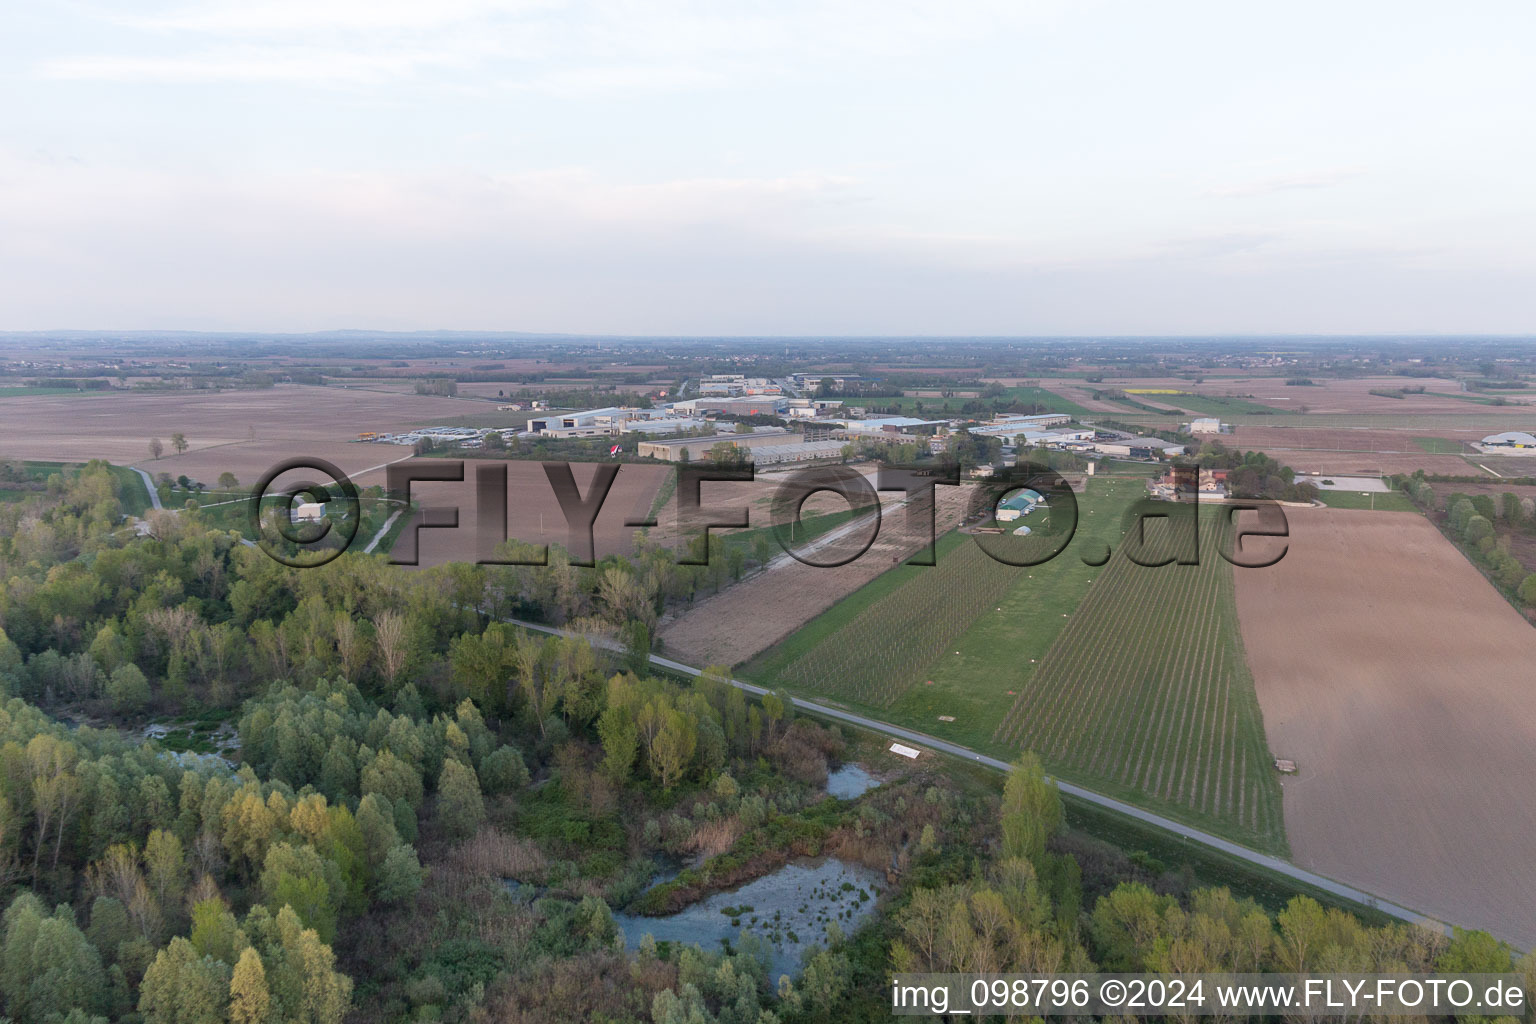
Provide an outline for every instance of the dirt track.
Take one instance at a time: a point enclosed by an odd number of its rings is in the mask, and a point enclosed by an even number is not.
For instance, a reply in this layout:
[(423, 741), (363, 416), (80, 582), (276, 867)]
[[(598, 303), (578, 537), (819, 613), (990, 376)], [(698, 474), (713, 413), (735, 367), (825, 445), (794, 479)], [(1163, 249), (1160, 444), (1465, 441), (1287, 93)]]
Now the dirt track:
[(1486, 928), (1526, 949), (1536, 945), (1536, 637), (1536, 633), (1429, 522), (1413, 514), (1304, 509), (1287, 511), (1293, 537), (1288, 555), (1274, 568), (1237, 571), (1237, 604), (1244, 639), (1273, 754), (1298, 761), (1301, 774), (1284, 782), (1284, 811), (1295, 863), (1465, 926)]
[[(847, 595), (914, 553), (923, 541), (906, 533), (906, 508), (884, 515), (877, 539), (868, 551), (851, 563), (835, 568), (819, 568), (792, 561), (761, 573), (700, 602), (660, 629), (667, 655), (696, 665), (741, 663), (774, 644)], [(971, 493), (968, 487), (939, 487), (936, 529), (941, 536), (960, 522)], [(887, 492), (887, 504), (900, 500), (900, 496)]]

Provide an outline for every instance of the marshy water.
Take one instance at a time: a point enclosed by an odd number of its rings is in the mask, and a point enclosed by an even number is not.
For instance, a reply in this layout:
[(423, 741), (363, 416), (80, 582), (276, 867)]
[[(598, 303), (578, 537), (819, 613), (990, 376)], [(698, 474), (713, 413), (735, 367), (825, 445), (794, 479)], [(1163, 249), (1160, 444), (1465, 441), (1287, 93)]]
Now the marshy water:
[(647, 933), (657, 940), (697, 944), (709, 950), (746, 932), (764, 938), (772, 950), (771, 979), (798, 973), (802, 952), (809, 946), (825, 942), (827, 925), (835, 921), (845, 934), (850, 934), (874, 911), (876, 897), (885, 880), (882, 875), (867, 868), (828, 858), (807, 858), (788, 863), (776, 871), (728, 892), (718, 893), (665, 918), (614, 914), (629, 949), (635, 950)]
[(849, 763), (828, 774), (826, 788), (827, 794), (840, 799), (854, 799), (871, 789), (880, 785), (880, 781), (872, 776), (861, 766), (855, 763)]

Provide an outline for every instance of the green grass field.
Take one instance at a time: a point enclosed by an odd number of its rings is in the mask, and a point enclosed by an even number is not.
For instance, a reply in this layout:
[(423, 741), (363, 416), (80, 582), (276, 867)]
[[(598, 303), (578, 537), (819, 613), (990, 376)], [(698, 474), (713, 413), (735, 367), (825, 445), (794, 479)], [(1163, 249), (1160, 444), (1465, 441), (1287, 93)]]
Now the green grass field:
[(1418, 511), (1405, 494), (1399, 491), (1379, 492), (1368, 492), (1329, 490), (1321, 490), (1317, 498), (1330, 508), (1387, 511)]
[(1008, 396), (1022, 402), (1035, 404), (1045, 407), (1048, 411), (1071, 414), (1075, 416), (1087, 412), (1085, 408), (1066, 398), (1040, 387), (1009, 387), (1007, 391)]
[[(921, 398), (913, 396), (875, 397), (868, 399), (868, 404), (882, 408), (897, 407), (902, 415), (959, 415), (966, 403), (979, 400), (974, 398)], [(1047, 411), (1072, 415), (1087, 414), (1088, 410), (1066, 398), (1039, 387), (1011, 387), (1005, 389), (1005, 395), (1013, 400), (1042, 407)], [(917, 407), (920, 402), (922, 407), (920, 414)]]
[(1118, 554), (1100, 569), (1083, 564), (1082, 554), (1120, 545), (1125, 510), (1146, 491), (1139, 478), (1094, 478), (1080, 501), (1079, 532), (1064, 553), (1039, 567), (1015, 568), (992, 561), (968, 536), (952, 534), (942, 539), (936, 568), (900, 567), (881, 576), (742, 668), (746, 677), (871, 713), (880, 718), (1002, 757), (1033, 748), (1054, 773), (1265, 850), (1285, 851), (1279, 795), (1237, 629), (1231, 568), (1216, 552), (1216, 530), (1204, 529), (1201, 565), (1145, 568)]
[(1413, 441), (1416, 445), (1429, 454), (1446, 454), (1455, 455), (1462, 454), (1465, 447), (1462, 442), (1444, 438), (1434, 437), (1414, 437)]
[(1475, 404), (1489, 406), (1497, 406), (1496, 398), (1486, 395), (1482, 395), (1466, 392), (1424, 392), (1425, 395), (1459, 400)]
[(93, 393), (82, 389), (70, 387), (22, 386), (6, 386), (0, 388), (0, 398), (32, 396), (42, 396)]
[(1148, 398), (1189, 411), (1195, 414), (1225, 418), (1235, 415), (1269, 416), (1277, 414), (1277, 410), (1272, 407), (1237, 397), (1211, 396), (1189, 394), (1132, 396), (1136, 398)]

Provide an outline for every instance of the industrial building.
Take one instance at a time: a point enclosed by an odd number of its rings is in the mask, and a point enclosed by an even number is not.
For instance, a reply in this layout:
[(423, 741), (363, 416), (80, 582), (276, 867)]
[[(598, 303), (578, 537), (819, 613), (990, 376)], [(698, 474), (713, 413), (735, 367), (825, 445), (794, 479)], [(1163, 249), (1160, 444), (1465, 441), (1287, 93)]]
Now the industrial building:
[(866, 379), (860, 375), (851, 373), (836, 373), (821, 371), (791, 373), (789, 380), (796, 388), (802, 390), (814, 390), (824, 382), (830, 387), (837, 390), (844, 390), (850, 385), (858, 386), (865, 383)]
[(1530, 433), (1518, 431), (1510, 431), (1484, 437), (1480, 444), (1487, 447), (1531, 448), (1536, 448), (1536, 437)]
[(1050, 413), (1030, 415), (1005, 415), (996, 417), (991, 423), (985, 425), (985, 429), (1013, 430), (1038, 429), (1065, 425), (1071, 422), (1071, 416), (1063, 413)]
[(1189, 425), (1189, 432), (1193, 434), (1222, 434), (1223, 426), (1218, 417), (1194, 418)]
[(832, 415), (841, 409), (843, 401), (839, 399), (822, 399), (792, 398), (787, 401), (786, 415), (791, 418), (813, 418)]
[(755, 465), (760, 466), (827, 459), (841, 458), (845, 442), (833, 440), (808, 441), (797, 444), (767, 445), (750, 449), (750, 459)]
[(907, 432), (919, 428), (948, 426), (949, 420), (930, 420), (905, 416), (890, 415), (862, 418), (852, 418), (838, 420), (848, 431), (859, 433), (882, 433)]
[(703, 376), (699, 383), (699, 394), (706, 396), (775, 396), (784, 394), (782, 388), (767, 378), (749, 378), (742, 374), (713, 374)]
[(1033, 489), (1025, 488), (1011, 495), (1006, 499), (999, 503), (995, 511), (995, 519), (1000, 522), (1009, 522), (1014, 521), (1027, 514), (1044, 501), (1043, 496)]
[(619, 435), (635, 428), (631, 425), (640, 421), (676, 419), (676, 413), (670, 408), (650, 408), (607, 407), (582, 411), (558, 413), (529, 419), (528, 431), (533, 434), (554, 438)]
[(783, 429), (762, 429), (749, 434), (725, 433), (692, 438), (640, 442), (637, 447), (638, 455), (671, 462), (696, 461), (709, 458), (712, 447), (721, 442), (729, 442), (737, 447), (750, 450), (761, 447), (780, 446), (796, 443), (800, 436)]
[(761, 397), (723, 398), (702, 398), (679, 401), (671, 406), (672, 414), (685, 413), (696, 415), (710, 413), (738, 416), (768, 415), (779, 416), (786, 403), (782, 397), (766, 395)]
[(1154, 459), (1172, 457), (1184, 454), (1187, 446), (1155, 438), (1141, 437), (1108, 441), (1095, 441), (1092, 445), (1093, 450), (1104, 455)]
[(670, 418), (655, 420), (640, 420), (630, 421), (626, 426), (626, 431), (653, 435), (670, 434), (679, 434), (689, 431), (708, 429), (711, 425), (709, 421), (695, 418)]
[(1048, 445), (1062, 445), (1067, 443), (1092, 441), (1097, 433), (1092, 429), (1042, 430), (1031, 428), (998, 427), (992, 424), (985, 427), (972, 428), (970, 433), (1001, 438), (1006, 443), (1013, 443), (1017, 437), (1023, 437), (1026, 444), (1031, 446)]

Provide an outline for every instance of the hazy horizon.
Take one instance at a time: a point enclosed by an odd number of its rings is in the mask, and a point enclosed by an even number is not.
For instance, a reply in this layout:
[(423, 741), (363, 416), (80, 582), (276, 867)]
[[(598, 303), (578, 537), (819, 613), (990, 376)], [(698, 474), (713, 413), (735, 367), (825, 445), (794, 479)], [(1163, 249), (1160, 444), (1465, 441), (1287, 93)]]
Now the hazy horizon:
[(668, 1), (654, 6), (466, 0), (430, 5), (332, 0), (153, 0), (128, 8), (98, 3), (18, 9), (0, 46), (0, 231), (0, 329), (60, 329), (59, 324), (157, 324), (162, 329), (310, 332), (370, 323), (383, 330), (474, 329), (495, 322), (533, 333), (699, 336), (945, 336), (1524, 333), (1536, 326), (1536, 203), (1526, 182), (1536, 149), (1525, 123), (1536, 72), (1525, 51), (1536, 10), (1510, 1), (1467, 11), (1422, 4), (1292, 5), (1279, 13), (1214, 3), (1136, 4), (784, 4), (762, 12)]

